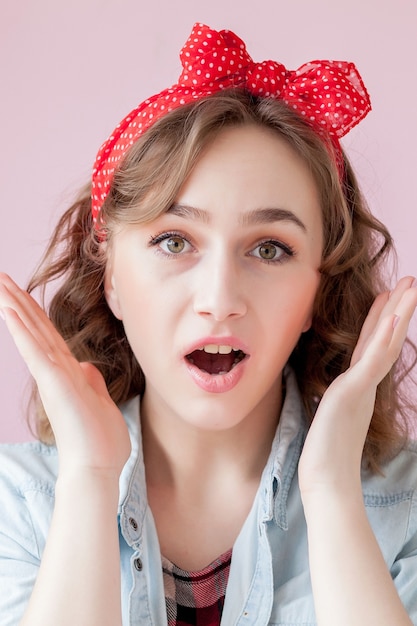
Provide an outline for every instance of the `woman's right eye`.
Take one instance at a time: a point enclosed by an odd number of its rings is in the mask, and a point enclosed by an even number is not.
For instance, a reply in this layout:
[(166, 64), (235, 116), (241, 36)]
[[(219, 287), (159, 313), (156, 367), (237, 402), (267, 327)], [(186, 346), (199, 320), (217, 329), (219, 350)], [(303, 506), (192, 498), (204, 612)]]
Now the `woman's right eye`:
[(191, 244), (187, 241), (185, 237), (179, 234), (175, 233), (163, 233), (159, 235), (151, 238), (150, 243), (151, 246), (157, 246), (164, 253), (168, 255), (178, 255), (184, 252), (189, 252), (192, 248)]
[(182, 252), (184, 249), (186, 244), (183, 238), (176, 236), (172, 236), (160, 243), (162, 248), (166, 247), (167, 251), (176, 254)]

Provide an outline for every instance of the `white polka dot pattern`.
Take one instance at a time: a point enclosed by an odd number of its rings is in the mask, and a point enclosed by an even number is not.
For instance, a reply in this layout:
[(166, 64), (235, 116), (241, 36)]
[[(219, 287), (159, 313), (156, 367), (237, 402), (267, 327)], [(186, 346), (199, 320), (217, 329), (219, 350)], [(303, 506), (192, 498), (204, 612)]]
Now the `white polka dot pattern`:
[(244, 42), (230, 30), (215, 31), (200, 23), (196, 23), (180, 54), (183, 70), (179, 78), (178, 83), (146, 100), (124, 118), (98, 152), (92, 177), (92, 210), (93, 220), (98, 230), (102, 225), (99, 217), (100, 209), (109, 191), (114, 171), (126, 152), (141, 134), (165, 114), (183, 105), (222, 90), (236, 87), (246, 89), (254, 95), (266, 98), (280, 99), (306, 119), (318, 132), (329, 135), (335, 145), (354, 126), (365, 117), (371, 108), (369, 97), (361, 77), (353, 63), (338, 61), (315, 60), (305, 64), (295, 71), (289, 71), (281, 64), (274, 61), (254, 62), (247, 52)]

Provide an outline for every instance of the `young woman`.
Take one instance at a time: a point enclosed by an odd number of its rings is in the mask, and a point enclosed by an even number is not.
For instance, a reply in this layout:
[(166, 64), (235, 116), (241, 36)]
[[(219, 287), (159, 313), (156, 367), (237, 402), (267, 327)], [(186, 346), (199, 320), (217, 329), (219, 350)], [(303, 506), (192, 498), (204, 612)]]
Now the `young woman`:
[(91, 185), (61, 219), (43, 262), (28, 291), (61, 278), (48, 310), (50, 320), (32, 298), (3, 274), (0, 280), (0, 310), (37, 384), (37, 443), (2, 447), (0, 493), (3, 510), (0, 520), (0, 614), (2, 626), (233, 625), (417, 625), (417, 450), (406, 438), (399, 384), (405, 366), (399, 357), (417, 301), (414, 278), (405, 276), (391, 292), (383, 285), (383, 261), (393, 245), (385, 228), (368, 211), (338, 140), (370, 110), (368, 94), (352, 64), (316, 61), (292, 73), (276, 62), (253, 63), (237, 35), (196, 24), (182, 52), (184, 70), (177, 85), (147, 100), (125, 118), (99, 152)]

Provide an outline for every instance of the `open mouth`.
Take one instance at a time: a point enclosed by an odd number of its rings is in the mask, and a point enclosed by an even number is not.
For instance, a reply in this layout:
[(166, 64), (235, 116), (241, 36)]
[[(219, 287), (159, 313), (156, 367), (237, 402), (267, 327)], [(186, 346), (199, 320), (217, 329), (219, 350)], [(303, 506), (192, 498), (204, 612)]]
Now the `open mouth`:
[(213, 375), (225, 374), (229, 372), (241, 361), (245, 358), (246, 354), (240, 349), (234, 350), (231, 346), (210, 344), (204, 346), (200, 349), (195, 350), (186, 356), (186, 359), (192, 364), (201, 370)]

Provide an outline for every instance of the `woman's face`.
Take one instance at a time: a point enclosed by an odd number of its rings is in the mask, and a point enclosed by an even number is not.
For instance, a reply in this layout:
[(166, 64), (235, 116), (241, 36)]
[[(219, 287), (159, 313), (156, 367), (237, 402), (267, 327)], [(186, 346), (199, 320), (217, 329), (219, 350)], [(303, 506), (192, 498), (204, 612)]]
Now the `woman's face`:
[(106, 296), (113, 313), (123, 321), (127, 337), (145, 375), (146, 388), (143, 400), (147, 413), (180, 420), (198, 428), (217, 430), (235, 427), (249, 419), (260, 419), (279, 408), (282, 370), (301, 334), (310, 327), (313, 303), (320, 279), (319, 272), (323, 244), (321, 211), (315, 184), (307, 166), (283, 140), (271, 131), (254, 126), (226, 128), (203, 154), (169, 210), (151, 223), (127, 226), (114, 236), (106, 276)]

